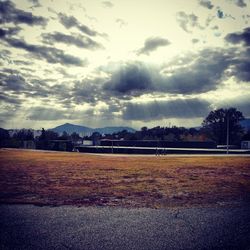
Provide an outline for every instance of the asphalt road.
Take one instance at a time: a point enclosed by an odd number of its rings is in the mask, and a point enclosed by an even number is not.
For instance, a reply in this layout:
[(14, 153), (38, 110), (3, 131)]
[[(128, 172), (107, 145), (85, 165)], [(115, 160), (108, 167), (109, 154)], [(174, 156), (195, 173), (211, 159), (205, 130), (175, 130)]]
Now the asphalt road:
[(44, 249), (48, 250), (53, 249), (89, 249), (98, 250), (115, 249), (120, 250), (127, 249), (131, 250), (136, 249), (169, 249), (173, 250), (178, 249), (250, 249), (250, 204), (235, 204), (232, 206), (227, 205), (217, 207), (189, 208), (151, 209), (146, 208), (134, 209), (103, 207), (75, 207), (71, 206), (51, 207), (41, 207), (30, 205), (0, 205), (0, 249), (23, 249), (27, 250), (32, 249)]

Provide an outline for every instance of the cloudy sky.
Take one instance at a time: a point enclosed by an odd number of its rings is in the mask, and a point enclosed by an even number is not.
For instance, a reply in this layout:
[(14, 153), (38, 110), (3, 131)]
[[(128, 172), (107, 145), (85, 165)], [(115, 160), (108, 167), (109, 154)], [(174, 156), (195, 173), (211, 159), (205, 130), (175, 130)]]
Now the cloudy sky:
[(0, 89), (0, 127), (11, 128), (51, 128), (66, 122), (94, 127), (126, 125), (137, 129), (143, 126), (198, 126), (212, 109), (232, 106), (238, 108), (246, 117), (250, 117), (250, 0), (177, 0), (173, 1), (159, 0), (112, 0), (108, 1), (96, 0), (12, 0), (0, 1)]

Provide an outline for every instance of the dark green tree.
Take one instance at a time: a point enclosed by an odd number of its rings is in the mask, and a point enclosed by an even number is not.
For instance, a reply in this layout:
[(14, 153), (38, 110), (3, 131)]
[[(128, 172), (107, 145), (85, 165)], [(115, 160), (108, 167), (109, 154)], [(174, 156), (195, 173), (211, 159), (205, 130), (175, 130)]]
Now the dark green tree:
[(70, 136), (73, 141), (78, 141), (80, 138), (81, 140), (81, 138), (78, 133), (74, 132), (70, 135)]
[(59, 136), (57, 135), (59, 134), (51, 130), (45, 130), (43, 127), (42, 132), (39, 138), (38, 137), (39, 141), (43, 141), (54, 140), (58, 139)]
[(10, 137), (8, 130), (1, 128), (0, 129), (0, 140), (3, 140), (11, 138)]
[(99, 145), (99, 142), (102, 137), (100, 133), (98, 132), (93, 132), (91, 136), (90, 137), (90, 138), (93, 142), (94, 145)]
[(217, 142), (217, 144), (226, 144), (227, 140), (227, 118), (229, 121), (229, 144), (238, 144), (243, 134), (243, 129), (239, 123), (240, 121), (245, 119), (242, 113), (235, 108), (231, 108), (225, 109), (221, 108), (210, 112), (206, 118), (204, 120), (202, 124), (202, 131), (204, 131), (208, 137)]
[(10, 136), (8, 130), (2, 129), (4, 128), (0, 128), (0, 147), (3, 147), (8, 146), (8, 141), (10, 138)]
[(20, 130), (16, 133), (15, 133), (13, 137), (18, 140), (20, 141), (33, 140), (34, 140), (34, 134), (32, 130), (26, 129), (22, 129)]
[(51, 149), (49, 145), (51, 140), (57, 140), (59, 137), (58, 133), (55, 132), (51, 130), (45, 130), (43, 127), (41, 134), (38, 139), (36, 143), (36, 148), (39, 149), (43, 149), (48, 150), (46, 149)]
[(59, 138), (59, 139), (64, 140), (68, 140), (70, 136), (68, 134), (65, 130), (63, 133)]
[(249, 141), (250, 139), (250, 128), (247, 132), (248, 133), (244, 133), (246, 134), (242, 137), (242, 141), (243, 140)]

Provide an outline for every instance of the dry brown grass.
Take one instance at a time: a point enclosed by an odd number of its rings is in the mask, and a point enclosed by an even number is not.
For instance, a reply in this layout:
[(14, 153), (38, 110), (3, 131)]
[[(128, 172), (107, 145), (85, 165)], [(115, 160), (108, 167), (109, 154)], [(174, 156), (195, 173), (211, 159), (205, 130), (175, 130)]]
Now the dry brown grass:
[(135, 207), (160, 207), (217, 204), (221, 202), (244, 200), (250, 201), (250, 157), (166, 157), (147, 157), (101, 156), (76, 153), (46, 152), (18, 150), (2, 150), (0, 152), (0, 203), (29, 203), (45, 205), (59, 205), (63, 204), (86, 205), (101, 205)]

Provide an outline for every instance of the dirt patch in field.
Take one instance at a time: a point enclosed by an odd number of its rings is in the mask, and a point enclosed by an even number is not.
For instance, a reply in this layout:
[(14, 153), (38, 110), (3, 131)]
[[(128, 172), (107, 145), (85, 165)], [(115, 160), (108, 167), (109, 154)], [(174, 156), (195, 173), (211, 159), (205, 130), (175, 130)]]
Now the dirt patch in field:
[(64, 204), (77, 205), (90, 205), (136, 207), (151, 207), (160, 208), (172, 206), (182, 206), (212, 204), (234, 201), (250, 201), (250, 157), (169, 157), (165, 156), (161, 157), (146, 157), (100, 156), (75, 153), (48, 152), (0, 149), (0, 203), (28, 203), (40, 205), (60, 205)]

